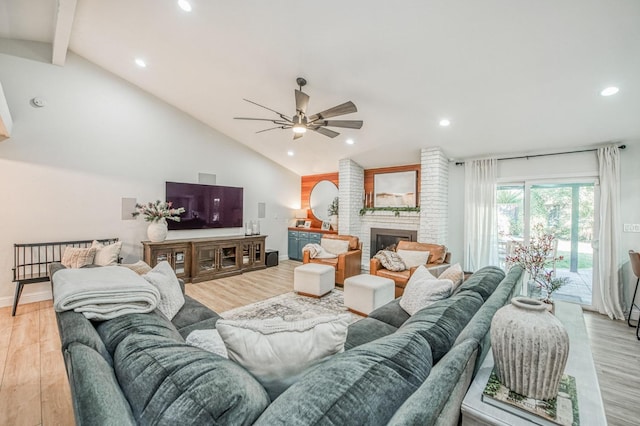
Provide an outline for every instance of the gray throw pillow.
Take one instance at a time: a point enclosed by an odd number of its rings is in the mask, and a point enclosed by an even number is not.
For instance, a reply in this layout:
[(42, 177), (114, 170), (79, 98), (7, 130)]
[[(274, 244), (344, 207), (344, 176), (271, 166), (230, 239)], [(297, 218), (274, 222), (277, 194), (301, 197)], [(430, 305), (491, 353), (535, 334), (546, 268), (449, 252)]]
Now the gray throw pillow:
[(403, 271), (407, 269), (405, 264), (400, 256), (396, 252), (388, 250), (379, 250), (374, 257), (374, 258), (379, 260), (382, 265), (388, 270), (393, 271)]

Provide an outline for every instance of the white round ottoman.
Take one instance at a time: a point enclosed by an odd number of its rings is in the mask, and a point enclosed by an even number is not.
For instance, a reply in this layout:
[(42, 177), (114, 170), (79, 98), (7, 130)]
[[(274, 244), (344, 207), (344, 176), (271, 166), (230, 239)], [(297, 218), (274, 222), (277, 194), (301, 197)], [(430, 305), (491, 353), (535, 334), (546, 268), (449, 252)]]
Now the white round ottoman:
[(331, 266), (311, 263), (308, 263), (303, 265), (299, 266), (294, 269), (294, 290), (299, 294), (318, 298), (323, 296), (335, 288), (335, 268)]
[(368, 274), (361, 274), (346, 279), (344, 283), (344, 305), (351, 311), (358, 314), (366, 316), (374, 310), (394, 300), (395, 296), (395, 282), (391, 279)]

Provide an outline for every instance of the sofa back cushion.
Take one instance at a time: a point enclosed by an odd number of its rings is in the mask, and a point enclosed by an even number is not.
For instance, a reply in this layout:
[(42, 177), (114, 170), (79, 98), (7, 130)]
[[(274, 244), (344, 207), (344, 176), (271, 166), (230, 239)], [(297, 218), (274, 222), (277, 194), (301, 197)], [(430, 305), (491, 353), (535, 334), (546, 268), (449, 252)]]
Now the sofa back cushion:
[(173, 324), (157, 311), (154, 311), (147, 314), (127, 314), (104, 322), (96, 323), (96, 329), (109, 353), (113, 355), (118, 345), (128, 336), (132, 334), (140, 334), (161, 336), (172, 339), (177, 342), (184, 342), (183, 338)]
[(377, 339), (394, 333), (397, 331), (397, 327), (395, 327), (379, 320), (369, 317), (357, 321), (349, 325), (347, 337), (345, 344), (345, 351), (370, 342)]
[(405, 310), (400, 307), (399, 303), (401, 299), (398, 298), (369, 313), (369, 318), (373, 318), (388, 324), (397, 328), (401, 327), (410, 317), (410, 316)]
[(429, 374), (432, 365), (429, 345), (425, 339), (417, 333), (398, 332), (335, 356), (316, 368), (309, 371), (302, 379), (292, 386), (272, 403), (259, 418), (255, 425), (273, 425), (277, 424), (298, 425), (324, 424), (335, 425), (385, 425), (406, 399), (422, 384)]
[(200, 425), (225, 424), (244, 425), (252, 424), (270, 402), (264, 389), (246, 370), (232, 362), (214, 354), (162, 336), (134, 334), (124, 339), (118, 346), (114, 355), (114, 366), (117, 378), (130, 404), (134, 418), (140, 424), (179, 424)]
[(429, 257), (427, 263), (430, 264), (440, 264), (444, 262), (447, 251), (446, 246), (437, 244), (423, 243), (417, 242), (403, 241), (398, 241), (397, 250), (425, 251), (430, 251)]
[(518, 266), (513, 266), (490, 297), (486, 301), (478, 311), (471, 322), (465, 327), (456, 340), (454, 347), (467, 340), (473, 340), (479, 343), (479, 351), (478, 360), (475, 367), (475, 371), (478, 370), (486, 355), (490, 347), (490, 328), (493, 317), (498, 309), (509, 303), (522, 274), (522, 268)]
[(439, 301), (417, 312), (406, 321), (400, 330), (409, 330), (418, 332), (428, 341), (432, 351), (433, 362), (436, 363), (450, 350), (459, 334), (465, 327), (484, 302), (481, 296), (474, 292), (471, 291), (455, 295), (447, 299)]
[(505, 278), (505, 274), (503, 270), (495, 266), (488, 266), (482, 268), (476, 272), (457, 288), (456, 293), (461, 293), (467, 290), (471, 290), (477, 292), (483, 299), (485, 301), (491, 296), (500, 283)]
[[(136, 425), (130, 406), (121, 389), (112, 367), (96, 350), (77, 342), (71, 342), (63, 352), (73, 398), (76, 421), (77, 425)], [(84, 315), (78, 313), (79, 317)]]
[(61, 341), (61, 348), (64, 354), (65, 349), (72, 343), (77, 342), (89, 347), (101, 355), (108, 364), (112, 366), (112, 360), (111, 353), (106, 347), (96, 330), (93, 323), (82, 314), (74, 311), (56, 312), (58, 328)]
[(396, 412), (390, 421), (389, 426), (449, 424), (454, 425), (459, 424), (460, 408), (472, 378), (473, 366), (476, 358), (477, 342), (472, 340), (468, 340), (452, 349), (434, 366), (429, 376), (417, 391), (410, 396), (407, 400)]

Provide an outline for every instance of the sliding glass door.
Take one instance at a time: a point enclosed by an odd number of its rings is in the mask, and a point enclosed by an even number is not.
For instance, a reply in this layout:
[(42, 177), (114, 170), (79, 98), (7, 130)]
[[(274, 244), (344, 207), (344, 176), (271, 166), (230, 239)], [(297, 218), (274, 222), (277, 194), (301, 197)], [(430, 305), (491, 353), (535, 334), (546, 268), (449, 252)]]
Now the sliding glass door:
[(573, 302), (588, 306), (592, 305), (593, 259), (593, 251), (592, 247), (595, 223), (596, 187), (593, 179), (580, 181), (536, 181), (502, 185), (497, 188), (499, 244), (501, 267), (514, 242), (528, 243), (533, 227), (541, 224), (546, 231), (556, 236), (554, 247), (555, 257), (563, 258), (547, 266), (554, 271), (555, 276), (569, 278), (568, 283), (554, 294), (554, 299)]

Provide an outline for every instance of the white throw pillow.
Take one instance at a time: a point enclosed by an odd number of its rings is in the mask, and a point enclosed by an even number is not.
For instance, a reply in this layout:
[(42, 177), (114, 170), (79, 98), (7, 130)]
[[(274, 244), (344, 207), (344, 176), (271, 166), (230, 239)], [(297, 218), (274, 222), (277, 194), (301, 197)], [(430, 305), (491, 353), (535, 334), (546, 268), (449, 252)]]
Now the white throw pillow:
[(138, 274), (141, 275), (145, 274), (151, 271), (152, 269), (147, 263), (141, 260), (140, 260), (135, 263), (131, 264), (121, 264), (118, 266), (125, 267), (132, 270)]
[(94, 259), (96, 251), (96, 248), (80, 248), (76, 247), (66, 246), (62, 256), (61, 263), (67, 268), (81, 268), (85, 266), (93, 264)]
[(453, 283), (453, 288), (454, 290), (463, 282), (464, 278), (464, 273), (459, 262), (450, 267), (440, 274), (439, 279), (450, 279)]
[(326, 316), (290, 322), (277, 318), (265, 320), (218, 320), (216, 327), (226, 346), (230, 359), (243, 366), (264, 386), (272, 400), (296, 381), (300, 374), (312, 365), (336, 353), (344, 351), (344, 347), (350, 315), (343, 314), (336, 316)]
[(174, 271), (168, 262), (162, 261), (155, 266), (151, 271), (142, 276), (159, 290), (161, 298), (157, 307), (170, 321), (184, 305), (185, 300), (179, 283)]
[(396, 251), (405, 264), (407, 268), (410, 268), (426, 264), (428, 260), (430, 252), (428, 251), (424, 251), (404, 250), (400, 249)]
[(337, 255), (348, 252), (349, 248), (349, 241), (347, 240), (334, 239), (326, 238), (321, 238), (321, 247), (328, 252), (332, 254)]
[(407, 285), (412, 282), (424, 280), (435, 280), (437, 279), (424, 265), (420, 265), (420, 266), (416, 268), (412, 275), (410, 277), (407, 283)]
[(453, 288), (453, 282), (448, 279), (430, 279), (426, 278), (407, 283), (401, 299), (399, 303), (401, 308), (405, 310), (408, 314), (413, 315), (420, 310), (430, 305), (439, 300), (446, 299), (452, 294)]
[(185, 340), (187, 344), (203, 349), (216, 354), (224, 358), (228, 358), (228, 353), (225, 345), (219, 333), (216, 329), (205, 329), (203, 330), (195, 330), (190, 333)]
[(96, 249), (96, 253), (92, 264), (103, 266), (110, 266), (117, 265), (122, 245), (121, 241), (109, 245), (105, 245), (95, 240), (94, 240), (91, 247)]

